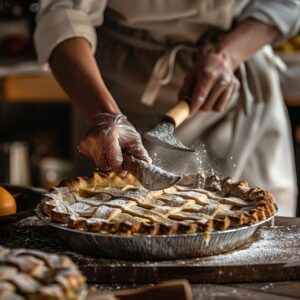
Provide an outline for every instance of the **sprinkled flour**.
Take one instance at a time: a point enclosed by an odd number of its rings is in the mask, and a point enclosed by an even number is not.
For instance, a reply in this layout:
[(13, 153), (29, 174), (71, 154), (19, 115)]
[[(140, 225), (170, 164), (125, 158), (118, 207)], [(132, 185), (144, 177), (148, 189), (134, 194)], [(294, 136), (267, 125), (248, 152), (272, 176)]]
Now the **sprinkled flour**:
[[(289, 263), (297, 261), (300, 261), (300, 227), (294, 226), (288, 227), (266, 227), (259, 230), (258, 231), (253, 239), (240, 248), (226, 253), (208, 257), (200, 258), (192, 260), (194, 265), (203, 266), (215, 266), (238, 265), (259, 264), (263, 263), (267, 264), (278, 263)], [(184, 265), (189, 264), (191, 260), (186, 261), (185, 260), (177, 262)]]

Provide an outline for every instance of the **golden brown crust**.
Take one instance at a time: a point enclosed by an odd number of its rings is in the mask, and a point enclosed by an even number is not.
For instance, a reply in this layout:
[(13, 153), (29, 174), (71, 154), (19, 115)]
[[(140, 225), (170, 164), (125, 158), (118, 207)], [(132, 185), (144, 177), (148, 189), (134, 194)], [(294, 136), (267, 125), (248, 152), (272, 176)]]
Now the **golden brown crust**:
[(109, 187), (113, 188), (114, 187), (118, 187), (121, 185), (128, 185), (139, 186), (140, 184), (134, 176), (129, 173), (123, 178), (112, 172), (108, 174), (103, 174), (95, 172), (89, 177), (78, 177), (74, 180), (64, 180), (60, 182), (59, 187), (67, 186), (70, 191), (74, 192), (88, 188), (92, 191), (90, 192), (93, 193), (92, 189), (95, 189), (95, 191), (99, 191), (105, 188)]
[[(90, 177), (80, 177), (75, 180), (62, 181), (58, 189), (51, 190), (42, 201), (41, 210), (49, 219), (74, 229), (99, 233), (114, 233), (130, 235), (135, 234), (155, 235), (162, 234), (182, 234), (200, 232), (207, 232), (215, 230), (224, 230), (228, 228), (254, 224), (274, 215), (276, 211), (273, 195), (259, 188), (250, 188), (246, 181), (235, 182), (231, 177), (221, 179), (216, 176), (207, 177), (193, 174), (191, 178), (184, 178), (185, 182), (189, 184), (194, 183), (190, 187), (176, 186), (160, 191), (152, 192), (142, 189), (137, 180), (129, 173), (124, 179), (113, 173), (107, 175), (95, 173)], [(81, 203), (81, 211), (74, 210), (74, 205), (77, 201)], [(196, 179), (200, 179), (198, 186), (194, 186)], [(166, 204), (171, 199), (172, 205)]]
[[(41, 299), (45, 300), (49, 299), (54, 300), (70, 299), (71, 300), (84, 299), (87, 289), (85, 279), (81, 274), (77, 267), (70, 259), (65, 256), (60, 256), (53, 254), (48, 254), (41, 251), (24, 249), (8, 249), (0, 247), (0, 299)], [(5, 249), (7, 251), (1, 251)]]

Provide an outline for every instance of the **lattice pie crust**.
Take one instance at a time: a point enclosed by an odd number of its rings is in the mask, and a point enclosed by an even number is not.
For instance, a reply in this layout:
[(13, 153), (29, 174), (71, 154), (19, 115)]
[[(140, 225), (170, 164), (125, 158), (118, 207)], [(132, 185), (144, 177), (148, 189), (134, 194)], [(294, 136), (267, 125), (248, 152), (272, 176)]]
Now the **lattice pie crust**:
[(42, 251), (22, 249), (8, 249), (0, 246), (0, 299), (7, 300), (21, 300), (25, 299), (38, 300), (77, 300), (84, 299), (87, 293), (85, 278), (82, 276), (77, 267), (70, 259), (65, 256), (61, 256), (53, 254), (48, 254)]
[(182, 185), (176, 185), (164, 190), (156, 191), (149, 191), (140, 186), (136, 179), (129, 173), (124, 179), (113, 173), (106, 175), (95, 173), (89, 178), (80, 177), (72, 181), (64, 181), (45, 196), (42, 202), (41, 210), (51, 221), (58, 222), (70, 228), (86, 231), (102, 233), (159, 235), (164, 234), (183, 234), (199, 232), (207, 233), (214, 230), (224, 230), (230, 227), (234, 227), (253, 224), (265, 219), (275, 214), (275, 206), (273, 196), (260, 188), (250, 188), (247, 182), (243, 181), (236, 182), (230, 177), (222, 180), (216, 176), (206, 177), (200, 174), (187, 176), (182, 180)]

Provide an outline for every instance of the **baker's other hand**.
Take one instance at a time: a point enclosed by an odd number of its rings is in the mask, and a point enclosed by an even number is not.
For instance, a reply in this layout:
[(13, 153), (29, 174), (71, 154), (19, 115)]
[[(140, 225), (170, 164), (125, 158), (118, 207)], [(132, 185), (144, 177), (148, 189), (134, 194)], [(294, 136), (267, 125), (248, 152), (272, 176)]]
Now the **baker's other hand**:
[(191, 107), (191, 115), (195, 114), (198, 110), (211, 111), (211, 110), (218, 111), (224, 110), (228, 104), (230, 99), (239, 90), (240, 84), (234, 73), (233, 63), (229, 54), (223, 51), (213, 50), (201, 56), (198, 60), (195, 65), (187, 74), (179, 94), (179, 98), (189, 100)]
[(79, 151), (92, 159), (100, 170), (105, 171), (114, 171), (119, 174), (123, 174), (125, 173), (122, 167), (123, 159), (123, 153), (129, 154), (139, 159), (151, 162), (151, 159), (143, 146), (140, 134), (136, 130), (123, 114), (98, 113), (92, 117), (88, 128), (80, 142), (78, 149)]

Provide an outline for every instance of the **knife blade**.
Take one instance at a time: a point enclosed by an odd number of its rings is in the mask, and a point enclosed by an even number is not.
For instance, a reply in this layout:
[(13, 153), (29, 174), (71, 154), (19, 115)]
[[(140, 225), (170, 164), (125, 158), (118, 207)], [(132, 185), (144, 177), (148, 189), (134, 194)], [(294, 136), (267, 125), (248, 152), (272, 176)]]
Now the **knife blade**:
[(148, 190), (158, 190), (167, 188), (177, 183), (183, 176), (171, 173), (164, 170), (159, 167), (145, 161), (136, 158), (130, 155), (124, 154), (123, 168), (135, 176), (140, 183)]

